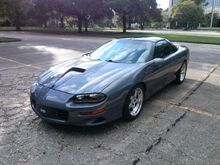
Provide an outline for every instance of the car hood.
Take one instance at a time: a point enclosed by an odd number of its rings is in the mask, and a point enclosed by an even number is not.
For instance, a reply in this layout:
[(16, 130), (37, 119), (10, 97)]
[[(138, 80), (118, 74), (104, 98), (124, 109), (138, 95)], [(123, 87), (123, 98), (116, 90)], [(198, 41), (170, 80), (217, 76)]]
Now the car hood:
[(124, 76), (128, 76), (130, 74), (134, 73), (136, 69), (138, 69), (140, 64), (129, 64), (115, 63), (102, 61), (92, 60), (88, 58), (81, 58), (80, 60), (74, 61), (64, 63), (52, 68), (41, 75), (38, 80), (38, 83), (47, 87), (64, 92), (71, 94), (90, 93), (97, 92), (101, 92), (108, 86), (112, 83), (116, 81)]

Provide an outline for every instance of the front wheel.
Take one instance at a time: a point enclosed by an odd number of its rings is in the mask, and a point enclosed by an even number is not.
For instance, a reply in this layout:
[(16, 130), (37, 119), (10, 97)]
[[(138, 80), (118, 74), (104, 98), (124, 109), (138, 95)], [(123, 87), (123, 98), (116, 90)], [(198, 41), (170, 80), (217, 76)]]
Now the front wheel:
[(176, 84), (182, 84), (184, 81), (186, 76), (187, 70), (187, 62), (184, 62), (181, 67), (179, 71), (177, 72), (176, 77), (176, 81), (175, 79)]
[(134, 87), (129, 93), (126, 99), (126, 100), (123, 111), (123, 118), (128, 121), (130, 121), (136, 119), (139, 115), (142, 109), (144, 100), (144, 88), (140, 85), (138, 85)]

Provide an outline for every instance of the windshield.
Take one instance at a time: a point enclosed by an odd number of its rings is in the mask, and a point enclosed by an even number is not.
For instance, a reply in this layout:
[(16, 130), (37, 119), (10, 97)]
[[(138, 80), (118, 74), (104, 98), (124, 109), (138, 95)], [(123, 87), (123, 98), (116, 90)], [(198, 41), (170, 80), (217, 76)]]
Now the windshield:
[(93, 59), (111, 62), (124, 63), (141, 63), (146, 62), (146, 61), (149, 56), (152, 45), (152, 43), (148, 41), (135, 40), (131, 40), (126, 39), (122, 40), (115, 40), (108, 43), (104, 45), (91, 54), (90, 57)]

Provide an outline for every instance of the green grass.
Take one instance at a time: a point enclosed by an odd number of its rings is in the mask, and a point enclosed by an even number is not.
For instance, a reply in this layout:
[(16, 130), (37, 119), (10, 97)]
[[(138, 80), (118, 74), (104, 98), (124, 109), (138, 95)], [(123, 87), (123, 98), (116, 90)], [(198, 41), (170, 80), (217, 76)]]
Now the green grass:
[(210, 44), (215, 44), (220, 45), (220, 37), (216, 37), (204, 36), (199, 36), (183, 35), (167, 34), (158, 34), (160, 35), (156, 35), (160, 37), (166, 38), (172, 41), (183, 42), (197, 43)]
[(88, 33), (84, 33), (80, 35), (91, 36), (107, 37), (114, 38), (121, 38), (138, 37), (150, 37), (152, 36), (165, 38), (172, 41), (181, 42), (197, 43), (208, 44), (215, 44), (220, 45), (220, 37), (201, 36), (193, 35), (195, 36), (190, 35), (186, 35), (168, 34), (163, 34), (145, 33), (133, 33), (133, 32), (128, 33), (112, 32), (90, 32)]
[(117, 32), (111, 32), (103, 31), (97, 30), (99, 31), (92, 30), (89, 32), (78, 33), (76, 30), (77, 29), (68, 30), (50, 29), (40, 30), (42, 29), (37, 29), (33, 30), (26, 30), (28, 31), (44, 33), (51, 34), (55, 34), (74, 35), (86, 37), (97, 37), (116, 38), (122, 38), (141, 37), (149, 37), (153, 36), (160, 37), (168, 39), (172, 41), (181, 42), (197, 43), (208, 44), (215, 44), (220, 45), (220, 37), (201, 36), (195, 35), (194, 36), (190, 35), (164, 34), (144, 33), (128, 32), (127, 33)]
[(10, 38), (0, 37), (0, 43), (14, 42), (22, 41), (20, 39)]
[[(73, 35), (85, 37), (97, 37), (116, 38), (120, 38), (139, 37), (149, 37), (154, 36), (159, 37), (166, 38), (172, 41), (181, 42), (199, 43), (208, 44), (215, 44), (220, 45), (220, 37), (210, 36), (187, 35), (171, 34), (164, 34), (144, 33), (138, 33), (134, 32), (122, 33), (117, 31), (111, 32), (107, 31), (103, 31), (100, 29), (90, 29), (89, 28), (90, 32), (86, 32), (80, 33), (77, 32), (77, 29), (66, 29), (48, 28), (28, 27), (22, 28), (23, 31), (28, 32), (47, 33), (47, 34), (56, 35), (62, 34), (63, 35)], [(14, 29), (12, 28), (6, 28), (4, 29), (0, 28), (0, 31), (14, 31)], [(19, 41), (16, 39), (7, 39), (3, 39), (4, 43), (5, 42)], [(2, 42), (2, 39), (0, 39), (0, 42)]]

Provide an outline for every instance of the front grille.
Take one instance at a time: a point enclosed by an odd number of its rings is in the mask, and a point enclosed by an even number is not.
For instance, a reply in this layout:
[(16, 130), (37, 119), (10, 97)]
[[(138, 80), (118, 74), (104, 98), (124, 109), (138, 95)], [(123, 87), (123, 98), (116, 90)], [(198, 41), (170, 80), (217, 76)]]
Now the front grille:
[(39, 111), (41, 115), (47, 118), (55, 119), (60, 120), (67, 121), (69, 116), (69, 113), (67, 111), (54, 108), (48, 107), (42, 107)]

